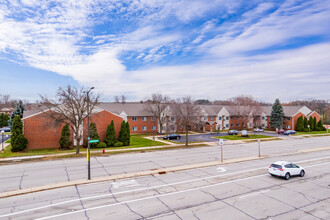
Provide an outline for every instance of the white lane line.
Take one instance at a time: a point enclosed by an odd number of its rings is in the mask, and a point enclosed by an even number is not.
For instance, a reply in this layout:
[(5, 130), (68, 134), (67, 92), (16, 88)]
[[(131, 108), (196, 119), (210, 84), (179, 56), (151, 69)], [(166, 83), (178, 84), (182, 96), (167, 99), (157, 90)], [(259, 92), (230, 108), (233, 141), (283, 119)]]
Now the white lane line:
[(132, 187), (140, 185), (137, 181), (133, 179), (134, 180), (127, 180), (115, 182), (111, 183), (111, 184), (114, 188), (125, 187)]
[(215, 170), (217, 170), (217, 172), (222, 173), (222, 172), (226, 172), (226, 169), (223, 167), (219, 167)]
[[(164, 187), (171, 186), (199, 181), (221, 177), (238, 174), (245, 173), (262, 169), (267, 169), (264, 167), (260, 167), (262, 168), (258, 168), (241, 171), (223, 174), (200, 178), (184, 181), (166, 184), (156, 186), (140, 188), (141, 189), (136, 189), (119, 192), (108, 194), (93, 196), (70, 200), (66, 201), (38, 207), (21, 211), (0, 215), (0, 217), (6, 217), (25, 213), (43, 209), (61, 205), (70, 203), (83, 201), (86, 200), (99, 198), (106, 197), (111, 197), (114, 195), (118, 195), (127, 193), (136, 192)], [(324, 158), (311, 159), (309, 160), (299, 161), (296, 163), (304, 162), (321, 160), (322, 159), (330, 158), (330, 157), (322, 157)], [(312, 165), (314, 166), (318, 166), (318, 164), (316, 165)]]
[(249, 177), (244, 178), (236, 180), (233, 180), (215, 184), (199, 187), (174, 192), (168, 193), (152, 196), (142, 198), (138, 199), (130, 200), (112, 204), (100, 206), (84, 209), (71, 212), (64, 213), (56, 215), (43, 217), (41, 218), (35, 219), (37, 220), (41, 220), (48, 219), (70, 215), (82, 212), (88, 211), (105, 208), (130, 203), (146, 200), (151, 199), (167, 196), (183, 193), (199, 190), (217, 186), (235, 182), (237, 182), (250, 179), (257, 178), (259, 177), (269, 175), (267, 174), (264, 174), (260, 175)]
[(256, 195), (270, 191), (271, 190), (265, 190), (257, 192), (244, 195), (239, 197), (240, 199), (245, 198), (247, 197)]

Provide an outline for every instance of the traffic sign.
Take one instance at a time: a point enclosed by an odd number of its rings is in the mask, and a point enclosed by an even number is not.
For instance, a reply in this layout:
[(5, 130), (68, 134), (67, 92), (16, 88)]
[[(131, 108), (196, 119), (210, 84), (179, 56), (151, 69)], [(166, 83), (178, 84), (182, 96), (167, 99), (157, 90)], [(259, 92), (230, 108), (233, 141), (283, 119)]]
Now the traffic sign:
[(224, 140), (223, 139), (219, 139), (219, 143), (220, 145), (224, 144)]
[(328, 125), (324, 126), (327, 128), (325, 129), (328, 129)]
[(90, 140), (89, 143), (95, 143), (99, 142), (99, 140)]

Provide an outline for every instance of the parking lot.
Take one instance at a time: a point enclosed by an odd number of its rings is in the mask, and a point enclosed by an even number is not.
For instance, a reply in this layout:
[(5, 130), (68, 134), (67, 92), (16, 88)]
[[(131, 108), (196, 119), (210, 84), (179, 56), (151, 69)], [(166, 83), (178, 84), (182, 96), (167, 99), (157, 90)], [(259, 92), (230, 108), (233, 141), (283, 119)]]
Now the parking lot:
[[(203, 142), (218, 142), (219, 140), (219, 139), (213, 137), (222, 136), (226, 136), (229, 134), (227, 133), (222, 132), (220, 133), (214, 133), (196, 134), (192, 134), (188, 135), (188, 142), (194, 142), (198, 141)], [(287, 136), (282, 134), (278, 134), (271, 132), (247, 132), (250, 134), (254, 134), (270, 136), (277, 137), (289, 137)], [(186, 141), (185, 135), (181, 135), (181, 139), (173, 140), (172, 141), (183, 143)], [(226, 141), (228, 140), (223, 140)]]

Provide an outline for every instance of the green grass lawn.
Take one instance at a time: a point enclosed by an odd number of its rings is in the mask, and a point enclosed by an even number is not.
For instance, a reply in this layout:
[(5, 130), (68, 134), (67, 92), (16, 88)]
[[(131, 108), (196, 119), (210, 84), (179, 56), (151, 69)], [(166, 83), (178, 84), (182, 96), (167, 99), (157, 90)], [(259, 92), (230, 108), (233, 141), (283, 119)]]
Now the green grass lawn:
[(213, 137), (216, 138), (220, 139), (235, 140), (246, 140), (257, 139), (268, 138), (272, 138), (273, 136), (260, 135), (252, 134), (248, 137), (242, 137), (237, 135), (233, 135), (219, 136)]
[[(52, 148), (40, 149), (36, 149), (30, 150), (26, 152), (14, 152), (16, 153), (11, 152), (11, 146), (8, 146), (4, 151), (3, 153), (0, 153), (0, 158), (26, 156), (44, 155), (76, 152), (76, 150), (75, 149), (69, 150), (61, 150)], [(143, 138), (143, 137), (148, 135), (132, 135), (131, 138), (131, 145), (129, 146), (115, 147), (108, 147), (105, 149), (119, 149), (134, 148), (154, 146), (169, 145), (162, 142), (150, 140), (150, 139)], [(98, 151), (102, 150), (102, 148), (91, 148), (91, 151)], [(81, 147), (80, 150), (81, 152), (85, 152), (87, 148)]]
[(327, 131), (311, 131), (310, 133), (308, 132), (297, 132), (297, 135), (302, 135), (317, 134), (327, 134)]

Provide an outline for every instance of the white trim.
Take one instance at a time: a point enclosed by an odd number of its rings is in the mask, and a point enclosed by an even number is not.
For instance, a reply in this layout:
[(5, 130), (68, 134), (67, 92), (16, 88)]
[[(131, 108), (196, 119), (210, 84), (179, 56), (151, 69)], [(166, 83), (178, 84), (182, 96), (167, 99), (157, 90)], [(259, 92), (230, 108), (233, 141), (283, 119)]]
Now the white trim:
[(311, 117), (309, 116), (312, 115), (314, 112), (321, 117), (322, 116), (315, 111), (311, 111), (313, 112), (309, 113), (307, 117)]

